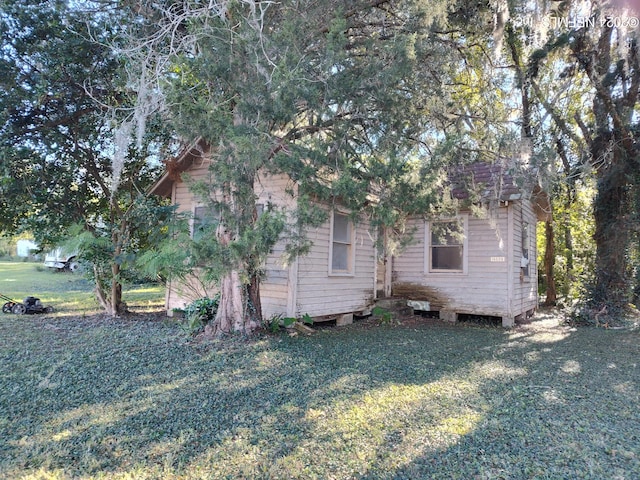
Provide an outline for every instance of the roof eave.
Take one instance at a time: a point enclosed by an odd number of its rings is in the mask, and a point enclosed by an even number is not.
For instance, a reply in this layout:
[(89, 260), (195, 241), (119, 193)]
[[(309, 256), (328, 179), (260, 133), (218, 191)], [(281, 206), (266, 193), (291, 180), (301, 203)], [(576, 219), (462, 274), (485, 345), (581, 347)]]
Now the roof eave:
[[(187, 170), (193, 163), (194, 158), (203, 154), (208, 148), (203, 138), (199, 137), (193, 142), (184, 147), (182, 150), (172, 161), (177, 167), (177, 172), (181, 173)], [(160, 196), (166, 198), (170, 198), (172, 193), (173, 185), (175, 181), (175, 171), (172, 173), (167, 171), (154, 183), (148, 191), (151, 194)]]

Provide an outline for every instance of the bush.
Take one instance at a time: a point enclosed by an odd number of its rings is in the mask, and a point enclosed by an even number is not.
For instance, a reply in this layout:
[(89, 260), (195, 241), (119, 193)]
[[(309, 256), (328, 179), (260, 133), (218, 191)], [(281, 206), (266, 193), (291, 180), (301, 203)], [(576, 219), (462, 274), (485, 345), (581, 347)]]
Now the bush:
[(196, 300), (191, 303), (184, 308), (184, 312), (185, 322), (188, 329), (189, 333), (195, 333), (203, 329), (208, 322), (215, 318), (219, 303), (220, 295), (216, 294), (213, 298), (204, 297)]

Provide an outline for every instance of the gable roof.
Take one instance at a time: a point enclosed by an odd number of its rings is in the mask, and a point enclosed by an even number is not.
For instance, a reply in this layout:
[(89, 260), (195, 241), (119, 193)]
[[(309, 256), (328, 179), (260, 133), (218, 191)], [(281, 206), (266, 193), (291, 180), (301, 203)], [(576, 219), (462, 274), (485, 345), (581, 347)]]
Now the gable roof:
[(512, 175), (506, 172), (505, 168), (501, 165), (493, 163), (477, 162), (476, 163), (454, 167), (449, 174), (451, 191), (453, 198), (460, 200), (466, 200), (476, 196), (483, 200), (488, 200), (495, 199), (503, 201), (516, 200), (522, 198), (522, 191), (516, 184)]
[(482, 201), (498, 200), (502, 202), (506, 202), (525, 199), (531, 201), (538, 220), (545, 221), (551, 219), (551, 208), (549, 196), (542, 188), (537, 181), (528, 187), (518, 185), (513, 175), (508, 172), (505, 166), (498, 163), (477, 162), (470, 164), (454, 167), (449, 173), (451, 193), (454, 198), (459, 200)]
[[(552, 214), (549, 196), (537, 182), (527, 193), (525, 188), (518, 186), (513, 176), (509, 173), (504, 165), (498, 163), (476, 162), (471, 164), (453, 167), (448, 174), (452, 197), (457, 200), (484, 201), (497, 200), (504, 202), (527, 199), (532, 202), (534, 210), (539, 221), (550, 221)], [(166, 171), (150, 189), (149, 193), (167, 198), (171, 197), (173, 183), (180, 180), (180, 174), (188, 170), (196, 160), (202, 161), (209, 149), (208, 144), (200, 137), (183, 149), (180, 154), (166, 162)]]
[(154, 194), (162, 197), (171, 198), (172, 187), (173, 183), (180, 180), (180, 174), (188, 170), (193, 165), (196, 160), (202, 160), (208, 150), (208, 146), (202, 138), (198, 138), (193, 143), (186, 145), (176, 157), (165, 161), (165, 172), (153, 185), (149, 190), (149, 194)]

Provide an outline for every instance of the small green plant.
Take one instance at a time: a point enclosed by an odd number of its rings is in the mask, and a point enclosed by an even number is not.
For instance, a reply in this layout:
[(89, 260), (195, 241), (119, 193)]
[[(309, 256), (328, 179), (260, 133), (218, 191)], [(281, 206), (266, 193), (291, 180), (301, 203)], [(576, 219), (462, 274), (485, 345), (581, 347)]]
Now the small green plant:
[(285, 317), (283, 318), (282, 319), (282, 324), (285, 328), (290, 326), (294, 324), (297, 320), (296, 318), (292, 317)]
[(373, 308), (372, 313), (375, 316), (380, 318), (380, 323), (383, 324), (391, 324), (393, 319), (392, 313), (389, 311), (381, 307), (377, 306)]
[(279, 330), (280, 326), (280, 320), (282, 319), (282, 315), (281, 314), (277, 314), (263, 320), (263, 326), (264, 328), (272, 333), (276, 333)]
[[(264, 321), (264, 327), (272, 333), (277, 333), (282, 326), (286, 328), (291, 326), (299, 320), (294, 317), (286, 317), (281, 314), (277, 314)], [(313, 320), (309, 314), (305, 314), (305, 315), (299, 319), (305, 324), (313, 324)]]
[(195, 300), (184, 308), (184, 314), (186, 329), (191, 334), (198, 332), (211, 320), (215, 318), (219, 303), (220, 294), (216, 294), (213, 298), (205, 297)]

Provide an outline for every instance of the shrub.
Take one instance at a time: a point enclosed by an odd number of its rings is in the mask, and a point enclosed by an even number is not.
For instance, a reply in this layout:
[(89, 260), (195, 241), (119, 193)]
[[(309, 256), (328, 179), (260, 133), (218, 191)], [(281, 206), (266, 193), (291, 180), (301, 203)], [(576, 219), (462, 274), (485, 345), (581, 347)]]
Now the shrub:
[(391, 324), (393, 319), (393, 316), (391, 312), (379, 306), (375, 306), (372, 311), (372, 315), (379, 318), (381, 324)]
[(216, 294), (213, 298), (204, 297), (196, 300), (191, 303), (184, 308), (185, 323), (190, 334), (191, 333), (195, 333), (199, 331), (210, 321), (215, 318), (219, 303), (220, 295)]

